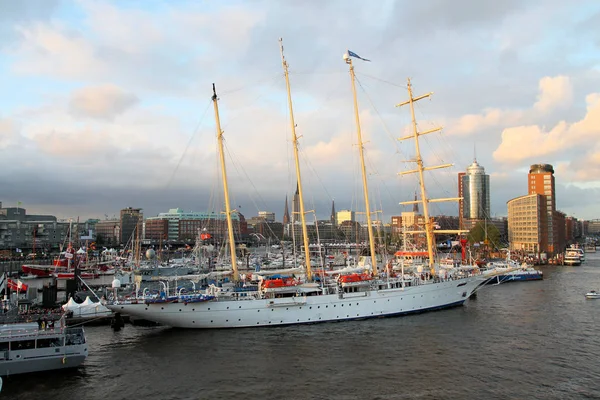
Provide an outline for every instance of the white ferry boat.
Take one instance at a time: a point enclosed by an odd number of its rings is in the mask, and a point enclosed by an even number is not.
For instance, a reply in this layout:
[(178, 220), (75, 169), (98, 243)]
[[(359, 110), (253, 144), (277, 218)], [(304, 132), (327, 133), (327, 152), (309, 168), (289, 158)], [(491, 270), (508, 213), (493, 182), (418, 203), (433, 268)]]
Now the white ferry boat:
[(565, 251), (564, 259), (563, 261), (565, 265), (573, 266), (577, 266), (581, 265), (582, 261), (580, 249), (570, 248)]
[(37, 323), (8, 323), (0, 326), (0, 376), (7, 376), (19, 374), (77, 367), (82, 364), (88, 354), (88, 347), (83, 327), (66, 327), (64, 316), (50, 328), (42, 327)]

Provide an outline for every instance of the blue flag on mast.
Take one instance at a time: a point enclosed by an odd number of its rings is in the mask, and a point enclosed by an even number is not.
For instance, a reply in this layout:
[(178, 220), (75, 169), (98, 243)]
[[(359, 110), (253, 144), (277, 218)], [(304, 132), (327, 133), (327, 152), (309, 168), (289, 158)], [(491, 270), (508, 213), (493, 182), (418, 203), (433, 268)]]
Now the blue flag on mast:
[(348, 54), (350, 57), (354, 57), (360, 59), (364, 61), (370, 62), (372, 60), (366, 59), (361, 57), (355, 53), (349, 50), (348, 49)]

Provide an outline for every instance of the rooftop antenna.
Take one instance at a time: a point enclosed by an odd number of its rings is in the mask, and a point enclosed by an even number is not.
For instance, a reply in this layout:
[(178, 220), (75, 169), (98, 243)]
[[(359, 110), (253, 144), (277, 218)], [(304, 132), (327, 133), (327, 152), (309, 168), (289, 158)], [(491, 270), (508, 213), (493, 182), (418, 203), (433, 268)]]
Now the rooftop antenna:
[(477, 161), (476, 156), (476, 142), (474, 142), (474, 159), (475, 163)]

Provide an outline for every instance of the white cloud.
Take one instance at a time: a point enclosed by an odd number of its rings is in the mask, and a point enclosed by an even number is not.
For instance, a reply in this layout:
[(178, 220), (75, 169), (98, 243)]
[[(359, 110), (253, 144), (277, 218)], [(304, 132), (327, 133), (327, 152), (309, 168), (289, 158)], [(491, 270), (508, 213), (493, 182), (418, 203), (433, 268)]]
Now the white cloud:
[(73, 92), (69, 101), (69, 109), (73, 115), (101, 119), (112, 119), (116, 116), (123, 113), (129, 108), (138, 102), (138, 98), (133, 94), (127, 92), (115, 85), (111, 84), (102, 85), (82, 88)]
[(6, 149), (8, 147), (16, 143), (18, 138), (17, 129), (15, 122), (8, 119), (4, 119), (0, 118), (0, 150)]
[(555, 77), (545, 77), (540, 80), (539, 85), (540, 94), (537, 101), (534, 105), (534, 109), (544, 114), (552, 111), (556, 108), (567, 108), (571, 106), (573, 98), (573, 89), (569, 77), (563, 76), (557, 76)]
[(544, 77), (539, 80), (539, 93), (536, 102), (531, 109), (512, 109), (490, 108), (484, 109), (481, 113), (465, 115), (450, 121), (447, 130), (450, 135), (461, 136), (471, 136), (491, 128), (506, 127), (514, 125), (519, 125), (536, 121), (550, 114), (557, 109), (566, 109), (572, 105), (573, 97), (573, 89), (569, 77), (565, 76), (556, 76), (554, 77)]
[(107, 65), (98, 57), (92, 43), (80, 35), (73, 33), (69, 34), (66, 30), (43, 23), (37, 23), (30, 26), (21, 26), (17, 29), (21, 34), (23, 39), (12, 53), (14, 61), (12, 69), (15, 74), (39, 75), (72, 79), (84, 79), (94, 76), (102, 76), (106, 74)]
[[(400, 4), (335, 1), (319, 4), (258, 3), (229, 5), (189, 2), (122, 5), (114, 2), (80, 0), (60, 7), (65, 12), (50, 18), (3, 20), (13, 31), (11, 45), (0, 47), (0, 60), (10, 67), (1, 83), (23, 86), (0, 121), (1, 168), (22, 159), (20, 177), (36, 176), (41, 166), (59, 176), (75, 170), (84, 174), (88, 197), (102, 199), (95, 207), (135, 205), (134, 200), (145, 208), (174, 206), (191, 192), (186, 207), (198, 206), (201, 196), (212, 191), (216, 159), (210, 85), (214, 81), (221, 97), (221, 118), (229, 150), (237, 163), (228, 167), (238, 198), (254, 189), (280, 206), (286, 193), (295, 188), (286, 100), (276, 39), (283, 35), (292, 74), (292, 88), (303, 159), (303, 176), (311, 190), (318, 179), (338, 204), (353, 196), (353, 183), (357, 178), (356, 139), (347, 69), (338, 56), (347, 46), (374, 62), (356, 64), (363, 129), (370, 179), (379, 179), (395, 189), (402, 161), (414, 153), (414, 143), (392, 144), (388, 136), (400, 137), (409, 112), (392, 108), (406, 97), (405, 91), (386, 82), (403, 86), (407, 75), (426, 91), (435, 90), (433, 102), (416, 106), (419, 125), (424, 130), (428, 119), (444, 120), (457, 152), (438, 150), (440, 139), (437, 134), (425, 136), (423, 149), (432, 163), (471, 160), (473, 144), (466, 141), (476, 139), (478, 159), (498, 180), (533, 157), (568, 157), (582, 146), (581, 160), (595, 161), (591, 144), (598, 121), (594, 110), (576, 117), (582, 87), (594, 85), (588, 69), (572, 64), (589, 40), (578, 34), (573, 21), (565, 20), (566, 4), (534, 5), (511, 0), (490, 8), (472, 0), (450, 5), (441, 0), (428, 4)], [(28, 186), (12, 180), (9, 191), (29, 193), (32, 198), (60, 202), (39, 187)], [(198, 134), (189, 141), (206, 104), (209, 108)], [(556, 45), (550, 35), (561, 35), (573, 46)], [(406, 195), (393, 191), (392, 210)], [(61, 151), (69, 146), (75, 148), (67, 158)], [(446, 197), (452, 196), (456, 186), (450, 183)], [(499, 158), (491, 162), (492, 149), (496, 149)], [(117, 187), (109, 199), (101, 195)], [(380, 114), (390, 132), (384, 132)], [(245, 186), (248, 176), (255, 187)], [(397, 154), (399, 147), (410, 155)]]
[(478, 133), (487, 129), (520, 121), (523, 117), (523, 112), (518, 110), (503, 110), (495, 108), (485, 110), (480, 114), (471, 114), (463, 116), (458, 119), (449, 126), (447, 130), (449, 134), (459, 136), (466, 136)]
[(537, 125), (518, 126), (505, 129), (502, 133), (502, 142), (493, 155), (496, 161), (511, 164), (545, 158), (556, 159), (568, 154), (569, 150), (576, 149), (576, 157), (569, 165), (570, 176), (577, 180), (600, 180), (598, 176), (586, 170), (590, 167), (597, 158), (598, 144), (600, 140), (600, 94), (594, 93), (586, 96), (587, 111), (583, 119), (572, 123), (561, 121), (549, 130)]

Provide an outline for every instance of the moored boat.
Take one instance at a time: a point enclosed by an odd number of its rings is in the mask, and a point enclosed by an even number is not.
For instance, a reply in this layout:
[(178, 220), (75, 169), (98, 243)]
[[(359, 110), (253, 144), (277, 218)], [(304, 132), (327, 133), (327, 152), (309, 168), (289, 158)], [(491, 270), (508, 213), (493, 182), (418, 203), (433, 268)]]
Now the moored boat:
[(513, 281), (526, 281), (543, 280), (543, 272), (532, 267), (520, 267), (510, 271), (505, 272), (497, 271), (498, 274), (489, 280), (487, 283), (503, 283)]
[[(3, 312), (0, 316), (0, 376), (7, 376), (19, 374), (77, 367), (87, 358), (88, 350), (84, 329), (80, 327), (67, 327), (64, 313), (56, 320), (51, 316), (38, 317), (38, 321), (31, 321), (29, 315), (19, 315), (16, 304), (6, 298), (2, 302)], [(0, 287), (0, 295), (5, 286), (1, 282)], [(1, 281), (4, 282), (5, 276), (4, 274)]]
[[(74, 279), (75, 277), (75, 273), (73, 272), (56, 272), (51, 274), (51, 276), (53, 276), (57, 279), (61, 280), (65, 280)], [(82, 271), (77, 274), (83, 279), (92, 279), (100, 277), (98, 272), (88, 272)]]
[[(468, 299), (487, 278), (481, 274), (477, 267), (444, 269), (435, 261), (433, 239), (434, 229), (428, 214), (428, 202), (423, 180), (424, 168), (418, 145), (419, 136), (437, 130), (418, 132), (414, 114), (414, 102), (430, 95), (413, 97), (410, 79), (408, 85), (409, 103), (413, 117), (413, 134), (403, 139), (414, 139), (417, 143), (417, 169), (405, 173), (418, 173), (421, 190), (421, 198), (409, 204), (418, 203), (423, 205), (425, 225), (423, 232), (427, 238), (427, 273), (405, 271), (398, 277), (378, 268), (371, 220), (366, 173), (356, 94), (354, 70), (350, 57), (358, 57), (349, 51), (343, 59), (349, 65), (355, 106), (355, 115), (361, 164), (371, 263), (368, 273), (338, 274), (337, 279), (328, 279), (323, 272), (319, 282), (315, 281), (309, 254), (305, 255), (305, 269), (300, 282), (286, 285), (286, 281), (272, 283), (273, 287), (265, 289), (287, 288), (291, 290), (283, 292), (256, 290), (251, 287), (245, 287), (240, 278), (236, 259), (223, 148), (223, 133), (220, 126), (217, 95), (213, 84), (213, 100), (225, 203), (225, 215), (227, 219), (231, 262), (232, 282), (219, 286), (211, 285), (203, 294), (215, 297), (196, 303), (190, 303), (177, 293), (169, 294), (169, 287), (154, 301), (149, 301), (147, 296), (131, 299), (112, 299), (106, 306), (113, 311), (175, 327), (190, 328), (228, 328), (272, 326), (393, 316), (441, 309), (461, 305)], [(299, 213), (303, 229), (304, 251), (309, 249), (304, 212), (296, 135), (292, 108), (287, 65), (281, 47), (289, 103), (299, 196)], [(448, 234), (452, 232), (439, 230), (439, 234)], [(454, 199), (431, 199), (439, 201), (458, 200)], [(444, 166), (426, 168), (435, 169)]]
[(68, 261), (65, 259), (55, 259), (51, 265), (22, 264), (21, 268), (22, 272), (26, 274), (33, 275), (40, 277), (49, 277), (53, 273), (57, 271), (66, 271), (67, 269)]
[(520, 264), (510, 258), (510, 252), (508, 252), (506, 260), (497, 260), (488, 262), (485, 267), (486, 272), (493, 276), (487, 282), (488, 284), (509, 282), (512, 281), (524, 281), (543, 280), (543, 273), (541, 270), (537, 270), (531, 266), (525, 263)]
[(564, 254), (563, 263), (566, 265), (573, 266), (577, 266), (581, 265), (582, 261), (581, 257), (580, 252), (575, 249), (567, 249)]
[(0, 325), (0, 376), (6, 376), (27, 373), (77, 367), (82, 364), (88, 354), (88, 348), (83, 327), (66, 327), (63, 316), (58, 325), (51, 328), (42, 329), (37, 323), (11, 323)]

